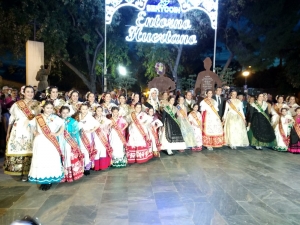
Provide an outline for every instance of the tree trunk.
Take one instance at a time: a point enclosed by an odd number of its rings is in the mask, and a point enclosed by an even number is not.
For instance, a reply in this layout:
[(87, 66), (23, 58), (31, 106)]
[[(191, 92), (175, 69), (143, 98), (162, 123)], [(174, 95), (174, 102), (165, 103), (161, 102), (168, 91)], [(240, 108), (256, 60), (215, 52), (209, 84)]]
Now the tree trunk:
[(229, 66), (234, 56), (235, 55), (231, 52), (230, 51), (230, 55), (224, 67), (223, 66), (223, 71), (222, 69), (221, 74), (224, 74)]
[(177, 56), (176, 59), (173, 70), (172, 69), (172, 74), (174, 78), (174, 80), (177, 84), (178, 76), (177, 72), (181, 56), (183, 47), (183, 45), (180, 45), (178, 48)]
[(73, 71), (83, 82), (89, 89), (90, 90), (92, 90), (92, 85), (95, 85), (95, 81), (94, 83), (89, 81), (86, 76), (82, 73), (74, 66), (69, 62), (64, 60), (63, 59), (63, 63)]

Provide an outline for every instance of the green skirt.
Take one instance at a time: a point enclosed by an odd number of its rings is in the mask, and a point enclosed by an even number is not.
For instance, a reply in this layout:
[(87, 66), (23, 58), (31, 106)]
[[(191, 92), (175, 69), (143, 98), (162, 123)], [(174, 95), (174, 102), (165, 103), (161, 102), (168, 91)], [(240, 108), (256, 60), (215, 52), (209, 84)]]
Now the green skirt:
[(255, 138), (251, 129), (250, 127), (250, 130), (247, 132), (250, 145), (253, 146), (268, 147), (274, 147), (278, 144), (277, 143), (275, 138), (272, 142), (263, 142), (259, 141)]

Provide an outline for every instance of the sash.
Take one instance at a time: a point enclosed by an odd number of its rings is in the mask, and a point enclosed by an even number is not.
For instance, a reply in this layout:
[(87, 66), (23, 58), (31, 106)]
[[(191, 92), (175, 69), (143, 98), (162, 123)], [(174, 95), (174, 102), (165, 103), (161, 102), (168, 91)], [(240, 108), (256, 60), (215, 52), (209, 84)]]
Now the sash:
[(281, 108), (280, 108), (275, 104), (274, 107), (274, 109), (279, 116), (281, 115), (281, 110), (280, 112)]
[(100, 127), (95, 130), (95, 134), (97, 135), (101, 142), (105, 147), (108, 155), (110, 156), (108, 157), (112, 157), (112, 151), (113, 151), (107, 139), (103, 133), (102, 132)]
[(283, 125), (281, 120), (281, 116), (280, 118), (280, 122), (278, 123), (279, 127), (279, 131), (282, 138), (287, 147), (289, 146), (290, 138), (286, 136), (283, 129)]
[(62, 152), (61, 151), (60, 146), (56, 137), (52, 135), (51, 136), (51, 131), (47, 124), (46, 123), (42, 115), (40, 114), (36, 116), (36, 120), (42, 131), (44, 135), (55, 147), (60, 156), (63, 158)]
[(147, 148), (151, 143), (149, 139), (148, 139), (146, 134), (138, 119), (137, 118), (136, 114), (134, 113), (136, 112), (132, 112), (131, 115), (133, 121), (136, 126), (143, 137), (143, 138), (146, 143)]
[(279, 108), (275, 103), (274, 108), (275, 112), (278, 114), (278, 118), (277, 119), (274, 123), (272, 127), (275, 129), (275, 127), (278, 126), (276, 125), (280, 123), (279, 120), (280, 122), (280, 118), (282, 114), (281, 115), (280, 109), (282, 108)]
[(300, 125), (295, 122), (294, 127), (295, 130), (299, 138), (300, 138)]
[(88, 138), (87, 135), (83, 129), (81, 129), (80, 134), (81, 140), (83, 144), (88, 151), (89, 153), (90, 161), (93, 161), (97, 153), (97, 152), (90, 143)]
[(256, 100), (254, 103), (259, 111), (261, 112), (259, 113), (262, 113), (265, 118), (270, 122), (270, 118), (268, 116), (257, 102)]
[(232, 102), (233, 101), (228, 100), (227, 102), (234, 111), (238, 113), (239, 117), (240, 115), (243, 120), (244, 120), (244, 117), (241, 113)]
[(189, 114), (191, 114), (197, 123), (200, 128), (202, 129), (202, 124), (198, 117), (197, 118), (197, 114), (193, 111)]
[(176, 117), (175, 116), (175, 115), (169, 105), (168, 104), (165, 108), (165, 110), (172, 118), (179, 126), (179, 123)]
[(80, 160), (84, 158), (84, 156), (80, 150), (78, 146), (78, 144), (71, 136), (67, 130), (64, 130), (64, 137), (67, 142), (71, 147), (71, 150), (75, 152), (76, 153), (77, 153), (79, 161)]
[(20, 100), (16, 102), (16, 103), (18, 107), (25, 115), (28, 119), (28, 120), (32, 120), (35, 116), (35, 115), (31, 113), (31, 111), (28, 107), (24, 101), (25, 100)]
[(126, 148), (127, 143), (126, 140), (117, 124), (114, 120), (115, 119), (111, 118), (112, 124), (112, 128), (116, 130), (114, 131), (116, 131), (124, 146)]
[(184, 110), (178, 105), (177, 104), (177, 108), (181, 115), (185, 118), (187, 118), (187, 116)]
[(161, 146), (162, 146), (160, 142), (159, 141), (158, 135), (156, 131), (153, 126), (151, 126), (151, 130), (153, 137), (154, 137), (157, 149), (159, 152), (161, 150)]
[(215, 108), (211, 102), (211, 101), (206, 98), (203, 100), (210, 106), (213, 111), (217, 116), (219, 119), (220, 117), (217, 110)]

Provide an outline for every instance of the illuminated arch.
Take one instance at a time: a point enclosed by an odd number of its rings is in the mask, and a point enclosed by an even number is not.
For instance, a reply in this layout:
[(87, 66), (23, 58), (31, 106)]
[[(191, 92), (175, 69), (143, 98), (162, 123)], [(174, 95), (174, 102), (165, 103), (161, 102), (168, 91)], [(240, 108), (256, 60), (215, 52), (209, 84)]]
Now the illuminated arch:
[[(191, 10), (197, 9), (205, 12), (209, 17), (211, 22), (211, 26), (213, 29), (217, 29), (218, 6), (218, 0), (177, 0), (179, 4), (182, 11), (183, 12), (187, 12)], [(112, 18), (114, 14), (119, 8), (127, 6), (131, 6), (136, 8), (139, 10), (144, 10), (147, 4), (148, 0), (105, 0), (105, 7), (106, 11), (105, 15), (105, 22), (106, 24), (110, 24), (112, 20)], [(170, 1), (171, 0), (161, 0), (160, 4), (168, 5)]]

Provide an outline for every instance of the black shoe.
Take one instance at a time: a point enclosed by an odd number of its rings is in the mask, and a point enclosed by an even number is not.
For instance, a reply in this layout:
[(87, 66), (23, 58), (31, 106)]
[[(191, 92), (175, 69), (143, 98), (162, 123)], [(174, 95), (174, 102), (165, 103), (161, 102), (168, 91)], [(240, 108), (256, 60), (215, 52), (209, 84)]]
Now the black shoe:
[(89, 174), (90, 176), (90, 170), (84, 170), (84, 175), (88, 176)]

